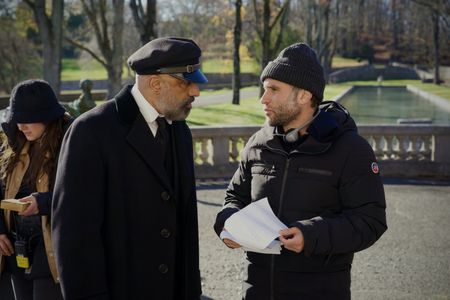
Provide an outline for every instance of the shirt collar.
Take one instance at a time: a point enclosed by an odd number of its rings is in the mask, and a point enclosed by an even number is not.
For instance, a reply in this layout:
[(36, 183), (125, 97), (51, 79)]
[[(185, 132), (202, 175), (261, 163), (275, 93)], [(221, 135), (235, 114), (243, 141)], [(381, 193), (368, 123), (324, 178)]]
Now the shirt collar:
[[(148, 102), (139, 90), (137, 86), (137, 84), (134, 84), (131, 90), (131, 93), (135, 100), (138, 106), (140, 111), (144, 118), (147, 123), (150, 123), (155, 122), (157, 117), (164, 117), (164, 115), (159, 114), (157, 110)], [(172, 120), (170, 120), (166, 118), (166, 121), (170, 124), (172, 124)]]

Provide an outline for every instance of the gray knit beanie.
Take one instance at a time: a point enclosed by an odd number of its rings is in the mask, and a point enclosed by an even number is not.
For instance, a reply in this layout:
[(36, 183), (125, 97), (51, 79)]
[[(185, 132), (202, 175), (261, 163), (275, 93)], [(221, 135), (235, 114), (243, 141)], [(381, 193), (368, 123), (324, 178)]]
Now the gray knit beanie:
[(325, 81), (323, 69), (318, 59), (315, 51), (308, 45), (304, 43), (296, 43), (282, 50), (278, 56), (274, 61), (269, 62), (263, 71), (260, 77), (262, 83), (266, 78), (270, 78), (290, 84), (299, 88), (307, 90), (313, 94), (319, 101), (323, 101), (323, 94), (325, 86)]

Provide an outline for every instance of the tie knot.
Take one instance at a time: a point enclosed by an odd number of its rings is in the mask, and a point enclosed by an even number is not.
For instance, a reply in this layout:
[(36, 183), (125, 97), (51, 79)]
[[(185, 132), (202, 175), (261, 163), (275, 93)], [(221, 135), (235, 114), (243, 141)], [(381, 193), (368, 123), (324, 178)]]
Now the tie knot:
[(156, 121), (158, 125), (158, 130), (165, 130), (167, 125), (167, 122), (165, 118), (163, 117), (157, 117)]

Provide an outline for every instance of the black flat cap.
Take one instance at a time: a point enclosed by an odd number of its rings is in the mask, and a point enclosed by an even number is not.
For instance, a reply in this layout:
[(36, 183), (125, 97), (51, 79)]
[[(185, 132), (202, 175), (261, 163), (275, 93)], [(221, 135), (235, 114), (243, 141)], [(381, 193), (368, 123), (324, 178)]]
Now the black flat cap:
[(184, 79), (197, 83), (205, 83), (209, 81), (200, 70), (200, 62), (201, 50), (195, 42), (189, 39), (170, 37), (165, 37), (152, 40), (140, 48), (128, 58), (128, 64), (138, 75), (163, 74), (182, 74)]

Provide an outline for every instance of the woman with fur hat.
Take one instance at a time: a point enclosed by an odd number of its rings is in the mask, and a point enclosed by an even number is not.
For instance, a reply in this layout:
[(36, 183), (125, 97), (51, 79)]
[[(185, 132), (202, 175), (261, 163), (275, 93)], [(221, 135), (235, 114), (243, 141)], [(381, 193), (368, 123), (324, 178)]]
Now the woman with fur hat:
[(40, 80), (28, 80), (20, 83), (13, 89), (10, 100), (10, 114), (7, 122), (1, 124), (4, 132), (2, 150), (0, 157), (0, 174), (4, 190), (4, 199), (17, 199), (21, 202), (29, 203), (28, 207), (22, 212), (16, 212), (8, 210), (0, 210), (0, 269), (10, 274), (16, 300), (27, 299), (62, 299), (52, 247), (50, 231), (50, 219), (52, 192), (57, 165), (58, 153), (65, 130), (71, 121), (70, 117), (59, 103), (52, 89), (47, 82)]

